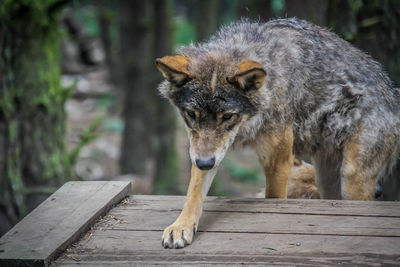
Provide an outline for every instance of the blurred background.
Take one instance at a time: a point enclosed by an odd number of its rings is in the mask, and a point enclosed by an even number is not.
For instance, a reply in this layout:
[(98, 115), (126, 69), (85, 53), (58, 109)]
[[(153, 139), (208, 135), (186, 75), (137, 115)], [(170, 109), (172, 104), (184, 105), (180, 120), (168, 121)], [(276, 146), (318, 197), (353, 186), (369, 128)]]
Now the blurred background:
[[(160, 98), (156, 88), (162, 77), (155, 68), (155, 58), (174, 54), (175, 47), (205, 40), (222, 25), (226, 25), (243, 17), (259, 21), (267, 21), (274, 18), (298, 17), (328, 28), (363, 50), (382, 63), (397, 87), (400, 82), (400, 1), (394, 0), (143, 0), (69, 0), (0, 0), (0, 236), (64, 183), (73, 180), (132, 180), (134, 192), (140, 194), (184, 194), (189, 180), (190, 166), (187, 137), (181, 120), (166, 99)], [(251, 150), (230, 151), (212, 186), (210, 195), (259, 196), (265, 183), (257, 158)]]

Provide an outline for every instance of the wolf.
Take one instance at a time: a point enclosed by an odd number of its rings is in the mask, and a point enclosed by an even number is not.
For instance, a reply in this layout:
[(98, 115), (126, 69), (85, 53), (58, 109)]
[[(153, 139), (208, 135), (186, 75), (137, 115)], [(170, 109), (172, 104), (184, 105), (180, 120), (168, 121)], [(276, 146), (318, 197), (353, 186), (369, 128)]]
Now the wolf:
[(288, 179), (295, 155), (310, 157), (315, 168), (320, 196), (327, 199), (372, 200), (377, 182), (390, 174), (399, 153), (400, 122), (399, 115), (399, 95), (381, 66), (370, 57), (333, 33), (303, 20), (295, 19), (275, 19), (266, 23), (241, 21), (221, 29), (206, 42), (179, 48), (175, 56), (166, 56), (156, 60), (156, 65), (166, 79), (159, 86), (159, 93), (170, 100), (180, 113), (186, 125), (190, 146), (189, 152), (192, 163), (190, 182), (182, 212), (173, 224), (166, 228), (162, 236), (162, 245), (167, 248), (180, 248), (192, 243), (202, 211), (202, 204), (224, 155), (232, 145), (248, 145), (256, 151), (266, 177), (266, 198), (286, 198)]

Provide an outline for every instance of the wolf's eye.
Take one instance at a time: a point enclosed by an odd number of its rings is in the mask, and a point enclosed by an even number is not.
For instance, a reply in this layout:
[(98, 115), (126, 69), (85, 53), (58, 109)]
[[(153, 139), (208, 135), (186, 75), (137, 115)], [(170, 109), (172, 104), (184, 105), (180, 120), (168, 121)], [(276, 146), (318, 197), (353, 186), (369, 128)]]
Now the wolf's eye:
[(196, 116), (195, 112), (194, 112), (190, 110), (186, 111), (187, 114), (190, 118), (195, 119), (196, 117)]
[(222, 117), (223, 121), (227, 121), (231, 119), (233, 114), (231, 113), (225, 113)]

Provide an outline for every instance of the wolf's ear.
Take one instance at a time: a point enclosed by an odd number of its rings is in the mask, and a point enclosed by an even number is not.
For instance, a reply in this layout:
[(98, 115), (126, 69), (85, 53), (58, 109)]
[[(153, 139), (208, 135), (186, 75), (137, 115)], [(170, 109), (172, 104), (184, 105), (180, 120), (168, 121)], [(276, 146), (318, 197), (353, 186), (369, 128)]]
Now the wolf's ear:
[(166, 56), (160, 59), (156, 59), (156, 65), (166, 79), (170, 82), (180, 87), (194, 77), (189, 73), (187, 69), (189, 61), (187, 57), (180, 55), (174, 56)]
[(241, 63), (236, 74), (227, 78), (228, 82), (235, 85), (241, 89), (247, 91), (255, 89), (259, 89), (263, 84), (266, 76), (266, 72), (264, 68), (258, 63), (250, 60), (246, 60)]

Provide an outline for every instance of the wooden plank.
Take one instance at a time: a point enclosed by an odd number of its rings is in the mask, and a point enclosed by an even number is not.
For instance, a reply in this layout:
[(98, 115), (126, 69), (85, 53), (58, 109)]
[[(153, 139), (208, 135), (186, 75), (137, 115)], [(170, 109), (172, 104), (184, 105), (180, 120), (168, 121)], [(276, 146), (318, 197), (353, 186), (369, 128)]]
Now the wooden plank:
[[(339, 265), (352, 266), (360, 265), (367, 266), (398, 266), (400, 259), (400, 218), (387, 216), (389, 214), (388, 207), (397, 208), (398, 203), (386, 203), (383, 207), (387, 213), (379, 213), (375, 206), (380, 202), (369, 202), (359, 203), (362, 210), (363, 204), (380, 215), (376, 217), (369, 216), (366, 211), (353, 216), (343, 205), (355, 210), (355, 206), (345, 201), (337, 201), (341, 207), (326, 211), (332, 205), (322, 206), (316, 201), (299, 201), (287, 203), (286, 200), (254, 200), (254, 206), (260, 205), (261, 212), (251, 208), (253, 199), (239, 199), (240, 210), (230, 210), (237, 199), (223, 199), (225, 204), (218, 206), (220, 199), (213, 198), (206, 200), (204, 213), (200, 223), (200, 228), (193, 244), (183, 249), (164, 249), (161, 245), (161, 235), (164, 228), (175, 220), (179, 213), (184, 197), (131, 196), (125, 204), (116, 207), (106, 216), (84, 237), (54, 263), (58, 266), (138, 266), (173, 265), (182, 266), (194, 264), (201, 265), (228, 266), (248, 265), (255, 266), (268, 264), (306, 266), (335, 266)], [(298, 205), (303, 205), (311, 211), (316, 207), (325, 210), (326, 214), (303, 212), (294, 212)], [(288, 207), (289, 212), (284, 212), (283, 207)], [(262, 205), (268, 206), (264, 211)], [(273, 210), (266, 210), (272, 206)]]
[(400, 259), (400, 238), (380, 237), (366, 237), (358, 236), (354, 237), (332, 236), (289, 235), (250, 233), (225, 233), (201, 232), (196, 235), (194, 243), (186, 248), (177, 250), (162, 248), (160, 240), (161, 231), (143, 231), (105, 230), (101, 227), (102, 231), (95, 231), (91, 237), (82, 238), (69, 252), (58, 259), (55, 263), (60, 266), (77, 264), (85, 266), (121, 266), (152, 265), (174, 265), (179, 266), (187, 264), (212, 265), (234, 266), (238, 264), (258, 265), (273, 264), (304, 266), (370, 265), (384, 264), (388, 266), (397, 266)]
[[(389, 236), (400, 237), (400, 218), (374, 217), (356, 216), (291, 214), (269, 213), (224, 212), (217, 212), (205, 211), (201, 217), (199, 231), (228, 232), (248, 232), (284, 234), (309, 234), (318, 235), (377, 236)], [(129, 210), (117, 209), (110, 211), (110, 214), (122, 220), (122, 223), (111, 227), (117, 229), (151, 231), (160, 231), (173, 222), (179, 214), (179, 211), (135, 210), (135, 211)]]
[(47, 199), (0, 239), (0, 266), (30, 265), (45, 266), (79, 237), (100, 215), (104, 213), (126, 196), (129, 192), (130, 186), (130, 182), (119, 182), (98, 181), (94, 182), (69, 182), (64, 185)]
[[(237, 198), (207, 197), (204, 206), (204, 211), (216, 211), (220, 212), (231, 211), (244, 212), (267, 213), (301, 214), (336, 215), (362, 216), (375, 217), (379, 216), (384, 217), (400, 217), (400, 202), (366, 201), (327, 200), (305, 199), (285, 199), (241, 198)], [(181, 210), (185, 198), (181, 196), (157, 196), (135, 195), (129, 197), (130, 204), (123, 209), (148, 209), (149, 207), (153, 210), (167, 211)]]

